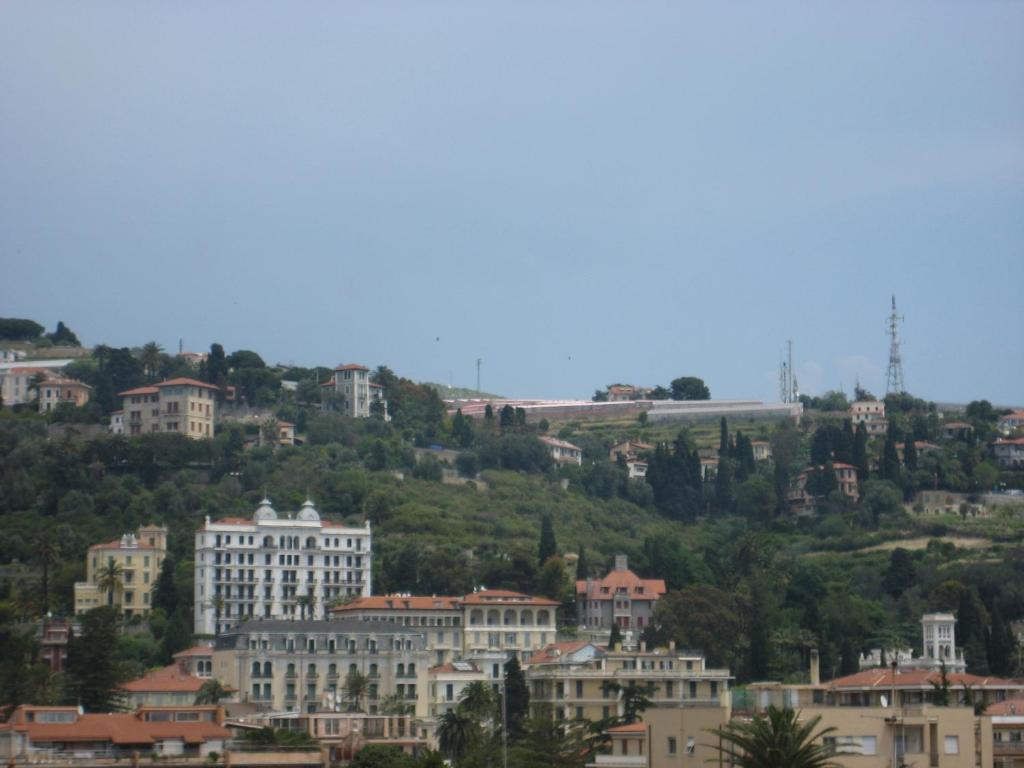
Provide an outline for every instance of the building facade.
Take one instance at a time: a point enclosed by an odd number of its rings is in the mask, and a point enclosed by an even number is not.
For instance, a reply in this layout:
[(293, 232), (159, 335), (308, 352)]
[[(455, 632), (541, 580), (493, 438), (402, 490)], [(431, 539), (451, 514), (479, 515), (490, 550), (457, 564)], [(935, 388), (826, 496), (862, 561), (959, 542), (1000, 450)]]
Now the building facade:
[(86, 404), (90, 400), (91, 387), (77, 380), (64, 378), (48, 378), (36, 387), (38, 408), (41, 413), (46, 413), (51, 411), (61, 404), (68, 404), (74, 407), (80, 407)]
[(616, 555), (614, 569), (601, 579), (577, 580), (576, 587), (577, 621), (579, 626), (587, 629), (608, 630), (616, 624), (622, 632), (635, 631), (640, 632), (650, 624), (657, 600), (667, 592), (663, 579), (642, 579), (628, 568), (628, 559), (626, 555)]
[(191, 439), (208, 439), (213, 437), (217, 406), (217, 387), (194, 379), (186, 378), (177, 378), (149, 386), (136, 388), (119, 393), (123, 403), (123, 428), (126, 434), (133, 436), (152, 433), (174, 433), (183, 434)]
[(195, 633), (215, 634), (246, 618), (324, 618), (326, 601), (338, 598), (366, 596), (372, 592), (372, 541), (369, 521), (362, 527), (347, 527), (323, 521), (311, 501), (306, 501), (294, 516), (280, 518), (268, 499), (263, 499), (251, 519), (229, 518), (213, 522), (208, 518), (195, 538)]
[(1024, 469), (1024, 438), (1018, 438), (1016, 439), (1001, 439), (996, 441), (992, 447), (993, 453), (1000, 468), (1005, 469)]
[(457, 659), (461, 659), (464, 653), (463, 640), (464, 616), (460, 598), (441, 596), (415, 596), (404, 594), (359, 597), (331, 609), (331, 614), (338, 618), (351, 618), (367, 621), (389, 622), (422, 632), (426, 638), (426, 645), (433, 657), (432, 664), (443, 665)]
[(89, 548), (86, 561), (86, 581), (74, 584), (75, 613), (79, 614), (103, 605), (115, 607), (127, 618), (137, 615), (147, 615), (150, 610), (151, 591), (156, 582), (167, 551), (167, 528), (150, 524), (142, 527), (135, 533), (126, 533), (121, 538), (108, 543), (94, 545)]
[(330, 401), (335, 409), (344, 415), (354, 418), (367, 418), (377, 410), (386, 418), (386, 404), (382, 387), (370, 382), (370, 372), (367, 367), (357, 364), (346, 364), (335, 367), (332, 379), (321, 386), (325, 391), (332, 393)]
[[(419, 717), (426, 716), (427, 700), (418, 694), (425, 689), (430, 658), (422, 631), (388, 622), (348, 619), (298, 620), (260, 619), (244, 622), (216, 638), (213, 656), (213, 675), (223, 683), (237, 689), (240, 702), (257, 704), (269, 710), (311, 713), (354, 710), (376, 715), (388, 697), (408, 703)], [(367, 685), (358, 698), (346, 693), (346, 680), (353, 671), (365, 676)]]
[(556, 464), (569, 464), (582, 465), (582, 449), (575, 445), (566, 441), (549, 437), (543, 436), (538, 438), (551, 455)]
[(850, 405), (850, 418), (854, 428), (863, 423), (869, 437), (885, 436), (888, 426), (885, 410), (885, 401), (856, 401)]
[(61, 370), (74, 360), (68, 359), (40, 360), (0, 362), (0, 397), (3, 405), (8, 406), (17, 405), (32, 402), (36, 396), (34, 382), (44, 378), (49, 378), (58, 376)]

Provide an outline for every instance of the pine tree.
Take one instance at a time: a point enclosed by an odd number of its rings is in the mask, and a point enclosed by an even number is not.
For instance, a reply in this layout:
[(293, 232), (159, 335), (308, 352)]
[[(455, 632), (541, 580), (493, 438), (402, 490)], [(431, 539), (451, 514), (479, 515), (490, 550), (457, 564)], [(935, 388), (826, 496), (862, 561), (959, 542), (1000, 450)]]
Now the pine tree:
[(81, 705), (87, 712), (110, 712), (120, 708), (122, 699), (113, 649), (117, 646), (119, 614), (116, 609), (104, 606), (89, 611), (81, 615), (81, 633), (77, 636), (72, 635), (68, 646), (66, 698), (68, 704)]
[(916, 578), (916, 569), (910, 552), (898, 546), (890, 555), (890, 562), (882, 583), (883, 589), (894, 598), (898, 598), (902, 593), (914, 585)]
[(551, 557), (557, 554), (557, 545), (553, 526), (553, 522), (550, 513), (545, 513), (542, 518), (541, 525), (541, 530), (538, 549), (538, 555), (539, 565), (543, 566), (546, 561)]
[(515, 420), (515, 413), (514, 408), (510, 405), (506, 405), (499, 411), (499, 427), (503, 430), (513, 427)]
[(867, 433), (865, 424), (862, 421), (858, 426), (855, 434), (853, 450), (853, 458), (852, 463), (857, 469), (858, 480), (862, 483), (866, 481), (869, 477), (869, 468), (867, 446)]

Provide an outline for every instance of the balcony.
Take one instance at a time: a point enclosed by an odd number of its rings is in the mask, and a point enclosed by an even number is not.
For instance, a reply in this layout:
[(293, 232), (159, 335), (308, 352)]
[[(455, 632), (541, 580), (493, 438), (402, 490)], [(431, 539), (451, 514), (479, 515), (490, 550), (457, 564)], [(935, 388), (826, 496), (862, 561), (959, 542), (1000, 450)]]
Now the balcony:
[(295, 670), (286, 671), (285, 676), (288, 679), (295, 679), (299, 676)]

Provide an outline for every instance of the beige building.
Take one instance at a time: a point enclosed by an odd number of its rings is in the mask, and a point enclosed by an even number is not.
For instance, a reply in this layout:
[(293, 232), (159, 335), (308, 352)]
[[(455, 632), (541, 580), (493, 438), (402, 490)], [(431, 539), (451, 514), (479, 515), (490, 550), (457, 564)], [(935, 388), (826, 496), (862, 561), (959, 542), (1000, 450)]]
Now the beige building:
[[(149, 614), (151, 591), (157, 580), (167, 549), (167, 528), (151, 525), (141, 527), (137, 533), (126, 533), (121, 538), (105, 544), (94, 545), (89, 548), (86, 563), (86, 581), (76, 583), (74, 587), (75, 611), (77, 615), (102, 605), (116, 606), (126, 617)], [(112, 588), (104, 589), (99, 585), (101, 572), (109, 565), (117, 566), (118, 574), (117, 582)]]
[[(303, 620), (262, 619), (246, 622), (217, 637), (213, 655), (213, 676), (226, 685), (237, 689), (240, 702), (256, 704), (267, 710), (309, 713), (354, 708), (369, 714), (378, 714), (385, 697), (394, 696), (412, 706), (418, 718), (427, 715), (427, 697), (418, 694), (426, 688), (430, 658), (422, 631), (392, 623), (351, 619)], [(353, 670), (369, 679), (365, 697), (357, 702), (346, 697), (345, 680)]]
[(359, 597), (332, 609), (331, 614), (339, 618), (356, 618), (363, 621), (382, 621), (416, 629), (424, 634), (435, 665), (442, 665), (463, 657), (463, 637), (464, 615), (459, 598), (442, 596), (416, 596), (399, 594)]
[[(320, 764), (333, 766), (346, 765), (365, 747), (377, 745), (396, 748), (409, 755), (413, 755), (431, 746), (428, 740), (426, 730), (422, 728), (418, 719), (410, 715), (378, 714), (371, 715), (357, 712), (324, 711), (315, 713), (277, 712), (257, 715), (251, 719), (257, 724), (274, 728), (307, 733), (318, 741), (323, 752)], [(238, 760), (238, 753), (232, 753), (231, 765), (235, 765)], [(294, 757), (295, 753), (291, 753), (288, 758)]]
[(661, 579), (642, 579), (629, 569), (627, 555), (616, 555), (614, 568), (601, 579), (576, 580), (575, 588), (578, 626), (590, 630), (609, 630), (616, 624), (622, 632), (641, 631), (650, 625), (656, 603), (666, 592), (665, 582)]
[(530, 711), (536, 716), (551, 716), (558, 720), (586, 719), (593, 721), (624, 716), (622, 694), (611, 685), (652, 685), (655, 691), (649, 697), (653, 708), (710, 708), (721, 711), (720, 717), (728, 720), (730, 707), (729, 670), (708, 668), (701, 654), (678, 651), (673, 647), (648, 651), (643, 645), (637, 651), (607, 650), (590, 643), (579, 641), (551, 645), (528, 659), (525, 664), (526, 676), (530, 691)]
[(849, 415), (855, 430), (859, 424), (863, 423), (869, 437), (884, 436), (887, 430), (888, 424), (886, 417), (884, 401), (857, 401), (851, 404)]
[(60, 359), (56, 360), (41, 360), (0, 362), (0, 397), (4, 406), (10, 406), (32, 402), (36, 396), (33, 382), (41, 378), (57, 377), (62, 369), (74, 361), (70, 359)]
[(981, 743), (991, 745), (992, 765), (996, 768), (1024, 768), (1024, 698), (1015, 698), (988, 706), (980, 720)]
[(761, 461), (768, 460), (772, 457), (771, 444), (768, 440), (752, 440), (751, 442), (752, 450), (755, 461)]
[(332, 379), (321, 385), (322, 391), (331, 395), (324, 405), (331, 403), (333, 408), (345, 415), (355, 418), (366, 418), (378, 412), (385, 420), (389, 420), (383, 387), (370, 381), (370, 372), (367, 367), (357, 364), (346, 364), (335, 367)]
[(123, 401), (123, 428), (128, 435), (134, 436), (151, 433), (176, 433), (183, 434), (192, 439), (207, 439), (213, 437), (216, 418), (217, 387), (194, 379), (186, 378), (177, 378), (149, 386), (136, 388), (119, 393)]
[(492, 679), (488, 673), (471, 661), (456, 661), (431, 668), (428, 672), (428, 716), (435, 722), (449, 711), (456, 708), (463, 697), (468, 686), (476, 682), (492, 683)]
[(36, 387), (38, 408), (41, 413), (50, 412), (58, 406), (65, 403), (75, 407), (80, 407), (89, 402), (91, 387), (77, 380), (64, 378), (48, 378)]
[[(824, 466), (806, 468), (793, 478), (787, 497), (787, 502), (796, 515), (810, 515), (815, 513), (821, 497), (815, 496), (808, 488), (808, 484), (814, 471), (824, 471)], [(832, 465), (837, 491), (852, 501), (856, 501), (859, 496), (859, 486), (856, 467), (842, 462), (834, 462)]]

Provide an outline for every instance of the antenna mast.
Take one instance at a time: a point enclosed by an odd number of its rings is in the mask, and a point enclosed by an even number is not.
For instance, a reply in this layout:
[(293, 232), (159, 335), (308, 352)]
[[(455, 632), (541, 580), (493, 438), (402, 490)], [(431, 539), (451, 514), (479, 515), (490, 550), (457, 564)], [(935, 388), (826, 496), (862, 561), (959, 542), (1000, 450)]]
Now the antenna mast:
[(793, 371), (792, 340), (787, 340), (787, 359), (780, 364), (780, 396), (783, 403), (793, 403), (799, 401), (799, 391), (797, 381)]
[(480, 371), (482, 362), (482, 358), (476, 358), (476, 387), (477, 393), (481, 393), (481, 384)]
[(893, 294), (891, 305), (891, 313), (888, 321), (890, 342), (889, 362), (887, 376), (886, 394), (906, 392), (905, 388), (901, 354), (901, 343), (899, 338), (898, 325), (904, 320), (903, 316), (897, 314), (895, 298)]

